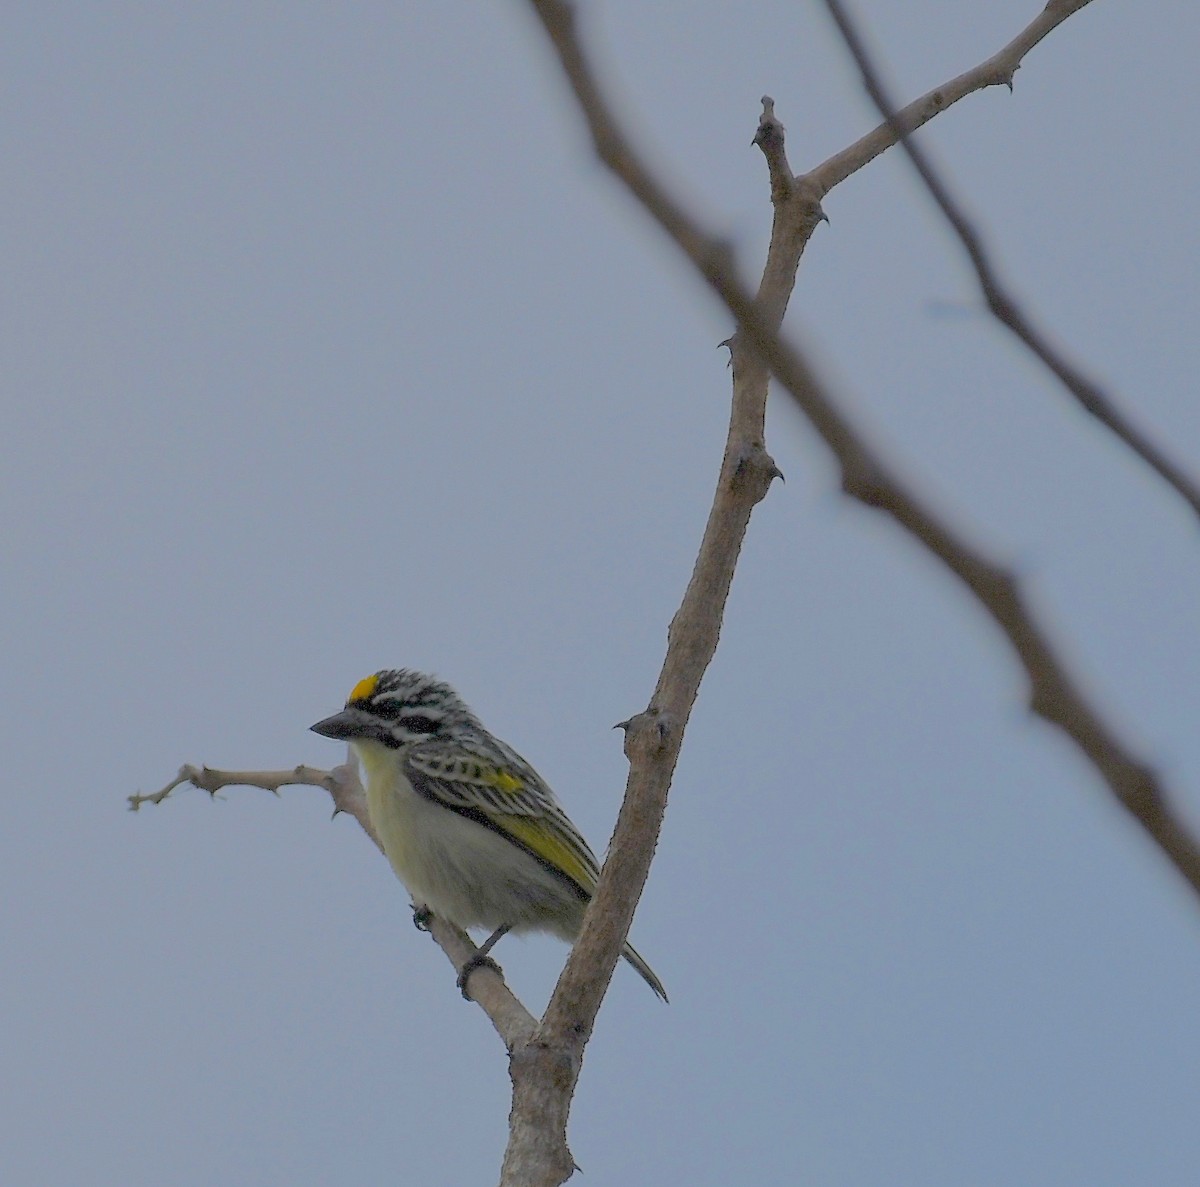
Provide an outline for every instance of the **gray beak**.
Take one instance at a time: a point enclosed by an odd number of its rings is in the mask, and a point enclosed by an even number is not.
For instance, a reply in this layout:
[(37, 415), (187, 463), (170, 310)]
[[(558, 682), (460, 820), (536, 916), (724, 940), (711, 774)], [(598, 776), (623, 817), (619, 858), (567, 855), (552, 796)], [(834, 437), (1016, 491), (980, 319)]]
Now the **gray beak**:
[(310, 727), (312, 731), (329, 738), (337, 740), (346, 740), (373, 735), (375, 731), (372, 727), (372, 723), (355, 709), (345, 709), (340, 712), (318, 722)]

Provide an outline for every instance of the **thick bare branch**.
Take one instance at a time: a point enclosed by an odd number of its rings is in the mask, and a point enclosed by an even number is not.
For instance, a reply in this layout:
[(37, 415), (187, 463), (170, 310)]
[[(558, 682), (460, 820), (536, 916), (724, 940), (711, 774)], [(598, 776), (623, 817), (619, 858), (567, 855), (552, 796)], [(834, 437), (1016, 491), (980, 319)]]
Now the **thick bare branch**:
[[(726, 250), (692, 218), (636, 155), (605, 103), (576, 38), (571, 7), (560, 0), (532, 0), (556, 50), (601, 156), (669, 235), (732, 312), (743, 335), (793, 397), (839, 461), (846, 493), (889, 514), (952, 572), (1004, 632), (1029, 677), (1031, 709), (1070, 736), (1119, 802), (1163, 851), (1196, 892), (1200, 894), (1200, 850), (1172, 808), (1156, 773), (1121, 741), (1117, 729), (1088, 701), (1025, 601), (1015, 578), (982, 556), (902, 483), (845, 417), (800, 351), (777, 336), (779, 293), (761, 293), (758, 301), (741, 285)], [(673, 716), (660, 698), (664, 680), (638, 725), (639, 739), (633, 742), (627, 800), (638, 805), (652, 832), (660, 817), (666, 789), (661, 774), (678, 753), (683, 721)], [(594, 916), (620, 898), (620, 888), (602, 905), (599, 899), (558, 987), (566, 991), (572, 970), (585, 962), (581, 949), (602, 938)], [(557, 991), (542, 1027), (570, 1016), (576, 1024), (590, 1023), (576, 1003)], [(702, 632), (681, 649), (680, 668), (706, 663), (707, 643)], [(640, 892), (642, 864), (631, 859), (624, 866), (630, 894)], [(790, 198), (787, 185), (774, 186), (777, 206)], [(677, 672), (671, 646), (663, 673)], [(782, 154), (782, 128), (769, 136)], [(626, 803), (617, 833), (627, 826)], [(611, 970), (616, 950), (603, 966)], [(553, 1120), (565, 1123), (565, 1109)], [(536, 1177), (529, 1182), (560, 1182)], [(616, 836), (611, 866), (618, 854)]]
[[(583, 1054), (647, 876), (661, 827), (669, 786), (701, 679), (714, 653), (733, 574), (753, 507), (764, 497), (778, 471), (762, 445), (768, 373), (755, 354), (730, 341), (734, 378), (733, 400), (726, 449), (714, 499), (691, 580), (669, 630), (667, 652), (657, 686), (647, 710), (624, 724), (630, 769), (622, 807), (591, 907), (533, 1041), (512, 1056), (513, 1102), (501, 1184), (525, 1187), (560, 1184), (575, 1167), (566, 1143), (567, 1117)], [(662, 221), (672, 222), (674, 207), (642, 164), (601, 100), (574, 34), (572, 9), (566, 4), (533, 2), (587, 114), (596, 149), (602, 160), (631, 186)], [(713, 279), (733, 270), (729, 248), (711, 236), (689, 240), (691, 258), (707, 260), (706, 271)], [(673, 235), (687, 240), (690, 225), (682, 220), (673, 222)]]
[[(893, 142), (899, 140), (938, 207), (962, 243), (974, 269), (989, 310), (1056, 378), (1085, 411), (1099, 421), (1149, 466), (1200, 516), (1200, 487), (1119, 411), (1104, 390), (1050, 342), (1046, 334), (1031, 322), (1010, 290), (1002, 283), (978, 231), (972, 225), (921, 147), (913, 140), (903, 112), (892, 113), (892, 104), (860, 35), (839, 0), (826, 0), (826, 4), (862, 75), (866, 89), (885, 120)], [(1042, 36), (1082, 3), (1050, 3), (1035, 23), (1045, 26)]]
[[(207, 792), (214, 797), (226, 787), (247, 786), (265, 789), (277, 794), (282, 786), (303, 785), (325, 788), (333, 800), (336, 814), (342, 812), (352, 816), (381, 851), (382, 847), (371, 825), (365, 792), (354, 765), (346, 762), (328, 771), (304, 765), (281, 771), (230, 771), (185, 764), (174, 779), (155, 793), (129, 795), (130, 810), (137, 811), (143, 803), (161, 804), (178, 787), (189, 784)], [(522, 1046), (534, 1031), (537, 1022), (507, 987), (498, 971), (486, 964), (473, 972), (468, 983), (470, 995), (484, 1011), (509, 1050)], [(442, 949), (457, 972), (478, 951), (468, 934), (432, 914), (422, 925)]]

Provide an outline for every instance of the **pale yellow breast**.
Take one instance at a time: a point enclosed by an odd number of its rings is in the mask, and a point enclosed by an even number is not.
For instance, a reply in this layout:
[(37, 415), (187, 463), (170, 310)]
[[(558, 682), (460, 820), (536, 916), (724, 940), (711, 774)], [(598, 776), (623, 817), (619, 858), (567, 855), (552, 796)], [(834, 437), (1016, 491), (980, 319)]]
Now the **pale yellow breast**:
[(403, 777), (396, 752), (376, 742), (362, 742), (353, 744), (365, 776), (368, 807), (371, 823), (396, 874), (413, 891), (415, 845), (413, 811), (417, 797)]

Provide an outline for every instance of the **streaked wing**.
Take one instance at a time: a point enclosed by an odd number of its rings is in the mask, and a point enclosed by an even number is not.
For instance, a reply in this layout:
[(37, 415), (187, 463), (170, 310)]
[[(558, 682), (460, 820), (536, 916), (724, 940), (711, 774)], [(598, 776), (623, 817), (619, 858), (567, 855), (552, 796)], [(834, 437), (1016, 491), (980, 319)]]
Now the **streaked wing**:
[(514, 753), (500, 761), (495, 756), (433, 741), (410, 748), (404, 758), (405, 771), (416, 793), (502, 833), (549, 868), (570, 880), (588, 898), (600, 874), (594, 855), (542, 779)]

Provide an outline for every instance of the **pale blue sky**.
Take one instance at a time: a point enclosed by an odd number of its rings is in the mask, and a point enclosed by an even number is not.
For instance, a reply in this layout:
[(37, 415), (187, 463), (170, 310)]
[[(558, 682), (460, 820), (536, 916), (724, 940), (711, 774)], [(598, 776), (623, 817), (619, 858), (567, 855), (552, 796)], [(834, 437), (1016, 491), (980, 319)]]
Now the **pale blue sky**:
[[(436, 670), (545, 775), (599, 850), (614, 820), (626, 769), (613, 723), (645, 706), (708, 508), (728, 412), (727, 320), (592, 157), (535, 25), (520, 4), (40, 4), (11, 7), (0, 42), (6, 267), (0, 497), (6, 526), (2, 700), (9, 793), (0, 842), (0, 1180), (53, 1187), (490, 1183), (497, 1177), (509, 1103), (505, 1056), (487, 1021), (459, 998), (445, 957), (411, 927), (403, 891), (352, 821), (331, 821), (323, 792), (189, 793), (132, 817), (124, 795), (162, 785), (184, 761), (243, 767), (338, 762), (341, 750), (307, 731), (368, 671), (396, 664)], [(589, 1048), (570, 1137), (588, 1184), (1071, 1185), (1192, 1184), (1200, 1154), (1200, 909), (1064, 742), (1027, 716), (1021, 677), (996, 633), (947, 576), (888, 524), (841, 499), (826, 451), (779, 401), (768, 444), (787, 478), (755, 513), (716, 659), (697, 703), (634, 940), (672, 992), (668, 1007), (621, 967)], [(791, 308), (865, 431), (919, 488), (1019, 572), (1092, 692), (1164, 771), (1199, 821), (1200, 537), (1182, 507), (974, 310), (971, 277), (901, 160), (892, 153), (830, 194)], [(1032, 309), (1173, 455), (1199, 471), (1195, 10), (1096, 2), (1029, 55), (1015, 89), (974, 95), (932, 125), (927, 139)], [(589, 3), (584, 28), (643, 143), (757, 272), (771, 221), (764, 164), (751, 144), (763, 92), (774, 95), (795, 169), (811, 168), (876, 122), (818, 3), (682, 4)], [(990, 55), (1036, 13), (1037, 3), (858, 2), (899, 93), (912, 96)], [(512, 986), (540, 1010), (566, 950), (533, 938), (497, 949)]]

